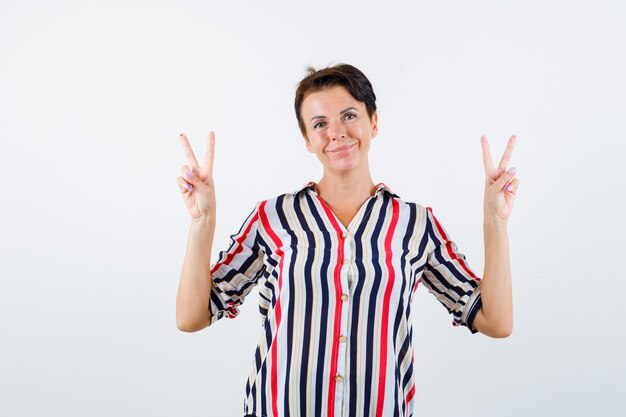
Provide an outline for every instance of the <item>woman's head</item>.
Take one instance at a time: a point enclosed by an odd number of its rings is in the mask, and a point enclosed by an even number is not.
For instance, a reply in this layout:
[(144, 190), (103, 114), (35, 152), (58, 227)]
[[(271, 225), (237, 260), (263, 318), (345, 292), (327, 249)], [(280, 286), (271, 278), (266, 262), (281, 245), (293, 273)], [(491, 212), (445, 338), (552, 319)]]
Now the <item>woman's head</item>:
[(367, 77), (357, 68), (348, 64), (337, 64), (337, 65), (318, 70), (315, 70), (312, 66), (307, 67), (308, 75), (300, 81), (296, 90), (295, 101), (294, 105), (299, 127), (303, 137), (307, 138), (307, 127), (302, 115), (302, 104), (305, 98), (311, 93), (331, 88), (335, 86), (343, 86), (355, 100), (364, 104), (370, 120), (376, 111), (376, 97), (371, 84)]
[(295, 106), (300, 127), (308, 151), (315, 154), (325, 168), (325, 172), (341, 173), (354, 172), (369, 176), (368, 155), (372, 139), (378, 134), (378, 116), (376, 112), (375, 97), (371, 84), (361, 71), (349, 65), (342, 64), (318, 71), (309, 68), (309, 75), (303, 79), (297, 89)]

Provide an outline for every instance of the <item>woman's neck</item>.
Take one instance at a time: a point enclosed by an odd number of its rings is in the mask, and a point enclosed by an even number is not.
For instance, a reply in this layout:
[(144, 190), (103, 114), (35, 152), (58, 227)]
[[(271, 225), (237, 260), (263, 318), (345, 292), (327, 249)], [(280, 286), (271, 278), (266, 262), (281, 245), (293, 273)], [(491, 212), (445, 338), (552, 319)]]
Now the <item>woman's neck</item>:
[(368, 170), (365, 174), (358, 175), (354, 172), (347, 175), (338, 175), (325, 172), (322, 178), (315, 186), (316, 191), (320, 197), (332, 207), (344, 207), (359, 206), (366, 200), (374, 194), (376, 190), (376, 186), (372, 180)]

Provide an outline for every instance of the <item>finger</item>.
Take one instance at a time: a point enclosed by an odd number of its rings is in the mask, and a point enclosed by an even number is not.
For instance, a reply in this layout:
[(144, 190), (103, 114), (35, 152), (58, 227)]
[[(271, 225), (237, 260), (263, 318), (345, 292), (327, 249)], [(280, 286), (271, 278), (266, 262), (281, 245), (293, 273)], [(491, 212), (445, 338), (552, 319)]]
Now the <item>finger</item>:
[(205, 155), (205, 159), (203, 169), (203, 173), (207, 176), (212, 176), (213, 171), (214, 155), (215, 135), (212, 130), (209, 134), (207, 141), (207, 147)]
[(194, 184), (198, 179), (197, 175), (191, 170), (189, 166), (185, 165), (181, 168), (182, 176), (185, 180), (187, 182), (191, 184)]
[(483, 158), (484, 167), (486, 175), (490, 176), (494, 169), (492, 160), (487, 139), (484, 134), (481, 138), (481, 142)]
[(509, 140), (506, 148), (503, 155), (498, 168), (501, 171), (505, 170), (508, 166), (509, 161), (516, 141), (516, 136), (512, 135)]
[(507, 185), (514, 180), (516, 173), (516, 169), (515, 167), (511, 167), (506, 171), (501, 174), (500, 175), (494, 184), (496, 184), (496, 187), (501, 187), (500, 190), (505, 190)]
[(183, 178), (184, 177), (178, 177), (177, 182), (182, 193), (188, 193), (192, 191), (193, 190), (193, 186), (185, 181)]
[(505, 191), (511, 194), (516, 194), (517, 190), (519, 186), (519, 180), (516, 178), (508, 183), (505, 187)]
[(180, 137), (181, 143), (185, 152), (189, 164), (193, 169), (198, 170), (199, 166), (194, 153), (192, 149), (186, 136), (182, 133), (181, 132)]

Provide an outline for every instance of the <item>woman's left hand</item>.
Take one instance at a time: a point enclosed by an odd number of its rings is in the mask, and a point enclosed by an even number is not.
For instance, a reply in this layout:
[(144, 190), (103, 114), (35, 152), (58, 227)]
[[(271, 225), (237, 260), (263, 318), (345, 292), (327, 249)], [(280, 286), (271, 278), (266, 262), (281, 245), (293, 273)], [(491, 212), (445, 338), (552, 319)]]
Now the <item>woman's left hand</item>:
[(515, 168), (513, 167), (507, 170), (509, 161), (515, 144), (516, 139), (515, 135), (511, 136), (498, 167), (494, 168), (490, 153), (487, 138), (483, 135), (481, 139), (484, 166), (486, 178), (485, 183), (484, 206), (485, 220), (493, 220), (501, 222), (507, 222), (511, 212), (516, 194), (519, 184), (519, 180), (515, 177)]

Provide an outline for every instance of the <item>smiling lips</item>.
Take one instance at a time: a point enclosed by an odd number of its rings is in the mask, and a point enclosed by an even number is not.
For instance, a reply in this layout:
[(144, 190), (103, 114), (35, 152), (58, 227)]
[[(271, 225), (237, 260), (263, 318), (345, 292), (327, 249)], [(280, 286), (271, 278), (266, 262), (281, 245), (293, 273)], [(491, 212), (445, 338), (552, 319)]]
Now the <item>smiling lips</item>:
[(356, 144), (356, 141), (355, 143), (334, 149), (329, 152), (338, 152), (346, 150), (350, 148)]

